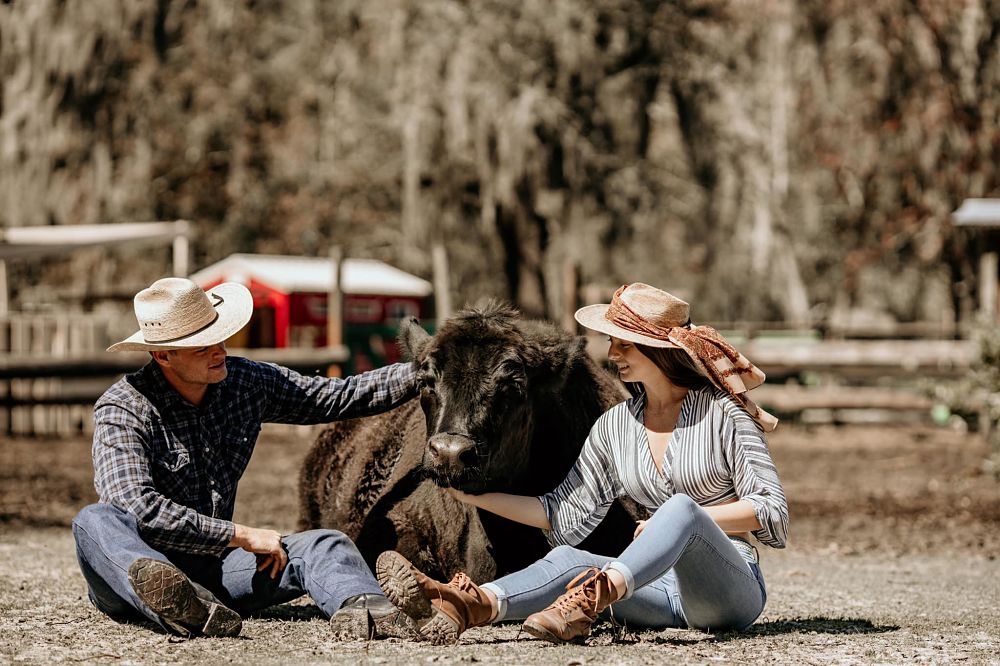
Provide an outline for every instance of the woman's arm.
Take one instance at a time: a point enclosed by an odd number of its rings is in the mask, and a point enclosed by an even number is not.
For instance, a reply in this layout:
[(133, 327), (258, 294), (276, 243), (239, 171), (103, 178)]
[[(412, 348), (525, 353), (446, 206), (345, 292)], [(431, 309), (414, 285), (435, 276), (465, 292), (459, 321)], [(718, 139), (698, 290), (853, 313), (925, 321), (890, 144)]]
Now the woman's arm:
[[(761, 528), (759, 521), (756, 516), (753, 504), (747, 500), (740, 500), (718, 505), (702, 507), (727, 535), (743, 535)], [(645, 528), (647, 521), (643, 520), (638, 522), (633, 538), (637, 538)]]
[(759, 530), (761, 526), (755, 512), (754, 504), (747, 500), (741, 500), (734, 502), (711, 506), (702, 507), (726, 534), (739, 534)]
[(733, 482), (736, 494), (740, 499), (739, 504), (749, 503), (753, 508), (759, 526), (751, 530), (759, 542), (770, 547), (785, 548), (789, 520), (787, 502), (763, 433), (743, 410), (735, 410), (728, 435), (724, 441), (724, 453), (733, 472)]
[(514, 521), (545, 530), (551, 530), (551, 526), (541, 503), (537, 497), (516, 495), (504, 493), (488, 493), (480, 495), (470, 495), (453, 488), (448, 488), (448, 492), (457, 499), (463, 502)]

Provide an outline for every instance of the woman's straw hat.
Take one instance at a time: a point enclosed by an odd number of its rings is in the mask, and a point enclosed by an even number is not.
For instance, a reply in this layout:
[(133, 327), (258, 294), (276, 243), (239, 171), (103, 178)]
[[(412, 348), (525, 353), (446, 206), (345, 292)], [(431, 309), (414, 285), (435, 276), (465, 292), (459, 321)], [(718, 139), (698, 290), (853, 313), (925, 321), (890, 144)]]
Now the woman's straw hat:
[(126, 339), (110, 346), (106, 351), (149, 351), (197, 348), (213, 345), (228, 339), (248, 323), (253, 311), (253, 299), (247, 287), (237, 283), (223, 283), (205, 292), (195, 282), (182, 278), (164, 278), (138, 293), (134, 299), (134, 311), (140, 330)]
[(746, 396), (746, 392), (762, 384), (765, 379), (764, 373), (729, 344), (714, 328), (707, 326), (691, 327), (688, 303), (664, 291), (643, 283), (624, 285), (616, 291), (610, 303), (587, 306), (575, 312), (575, 319), (585, 327), (619, 339), (651, 347), (680, 349), (688, 355), (698, 371), (709, 379), (714, 386), (728, 393), (737, 400), (765, 432), (771, 432), (777, 426), (777, 419), (759, 407)]
[[(676, 344), (666, 339), (666, 332), (675, 327), (687, 327), (690, 323), (689, 304), (667, 292), (643, 283), (633, 283), (620, 290), (613, 298), (611, 303), (586, 306), (576, 311), (575, 318), (582, 326), (619, 339), (658, 348), (679, 348)], [(623, 328), (608, 317), (609, 309), (613, 315), (628, 311), (633, 315), (630, 329)]]

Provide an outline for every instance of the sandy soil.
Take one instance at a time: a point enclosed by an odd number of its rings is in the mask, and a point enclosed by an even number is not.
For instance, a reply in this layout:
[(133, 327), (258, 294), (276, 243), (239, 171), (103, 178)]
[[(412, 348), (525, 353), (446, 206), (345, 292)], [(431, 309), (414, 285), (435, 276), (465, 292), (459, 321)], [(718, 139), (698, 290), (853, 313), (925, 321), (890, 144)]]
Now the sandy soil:
[[(762, 550), (762, 561), (770, 597), (764, 614), (749, 631), (734, 635), (675, 630), (635, 633), (608, 625), (600, 626), (586, 646), (552, 646), (519, 634), (516, 624), (470, 630), (455, 647), (441, 648), (402, 640), (350, 643), (332, 641), (323, 619), (308, 600), (280, 606), (246, 621), (241, 638), (180, 640), (142, 626), (114, 623), (90, 607), (76, 563), (69, 523), (77, 509), (93, 500), (88, 441), (17, 440), (0, 442), (0, 663), (330, 663), (375, 664), (484, 662), (537, 664), (700, 663), (734, 662), (831, 664), (1000, 663), (1000, 484), (978, 472), (985, 449), (977, 438), (946, 430), (914, 428), (784, 428), (771, 437), (772, 449), (789, 497), (793, 538), (786, 551)], [(312, 435), (310, 430), (266, 429), (240, 490), (236, 520), (290, 531), (296, 517), (295, 477)]]

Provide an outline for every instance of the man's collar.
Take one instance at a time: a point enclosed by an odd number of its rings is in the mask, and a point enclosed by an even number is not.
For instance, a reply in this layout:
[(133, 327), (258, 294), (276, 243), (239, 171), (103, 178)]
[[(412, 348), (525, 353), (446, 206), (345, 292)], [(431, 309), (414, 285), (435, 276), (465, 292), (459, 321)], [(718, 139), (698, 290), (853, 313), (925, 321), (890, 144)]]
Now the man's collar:
[(150, 385), (154, 393), (162, 402), (164, 407), (184, 406), (189, 407), (193, 407), (169, 382), (166, 378), (160, 366), (155, 360), (151, 360), (147, 366)]
[(217, 384), (209, 385), (201, 404), (196, 406), (189, 402), (168, 382), (159, 365), (155, 360), (151, 359), (136, 375), (141, 392), (145, 394), (163, 407), (181, 407), (201, 409), (211, 406), (230, 394), (230, 375)]

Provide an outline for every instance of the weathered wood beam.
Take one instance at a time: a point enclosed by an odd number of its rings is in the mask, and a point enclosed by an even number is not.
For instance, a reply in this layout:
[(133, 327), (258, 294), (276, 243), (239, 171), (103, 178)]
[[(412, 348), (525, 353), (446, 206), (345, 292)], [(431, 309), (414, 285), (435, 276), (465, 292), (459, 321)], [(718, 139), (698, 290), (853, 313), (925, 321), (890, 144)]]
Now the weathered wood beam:
[[(0, 354), (0, 379), (25, 379), (47, 377), (68, 377), (111, 376), (137, 370), (149, 361), (149, 355), (144, 353), (123, 353), (115, 354), (102, 352), (57, 358), (52, 356), (31, 356), (24, 354)], [(337, 347), (316, 349), (290, 348), (272, 349), (229, 349), (230, 356), (241, 356), (252, 360), (276, 363), (300, 372), (310, 373), (320, 370), (325, 370), (327, 366), (343, 363), (349, 359), (349, 349), (342, 345)]]

